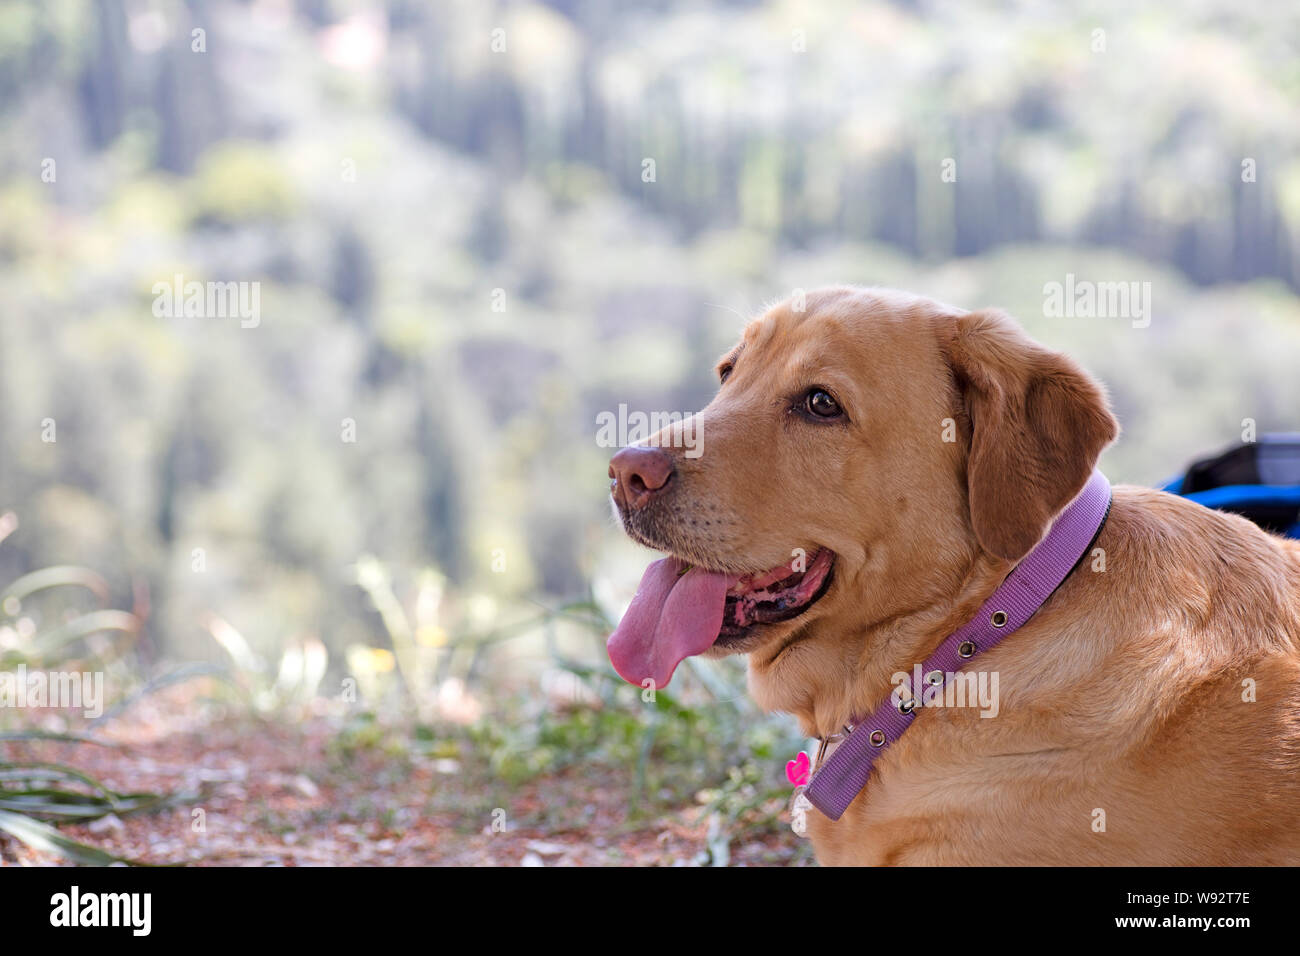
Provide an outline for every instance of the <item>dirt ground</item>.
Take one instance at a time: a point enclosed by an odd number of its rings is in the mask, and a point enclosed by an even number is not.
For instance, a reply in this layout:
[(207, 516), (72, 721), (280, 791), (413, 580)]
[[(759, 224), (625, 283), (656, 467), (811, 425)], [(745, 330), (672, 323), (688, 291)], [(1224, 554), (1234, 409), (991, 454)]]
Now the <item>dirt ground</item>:
[[(498, 782), (483, 766), (464, 767), (465, 760), (405, 747), (401, 733), (378, 730), (359, 740), (343, 730), (337, 715), (309, 714), (297, 720), (261, 720), (238, 715), (194, 716), (181, 697), (161, 697), (142, 704), (110, 722), (102, 735), (120, 745), (112, 747), (65, 743), (29, 745), (9, 757), (69, 762), (120, 792), (155, 791), (182, 795), (173, 807), (60, 828), (64, 834), (140, 863), (241, 866), (400, 865), (511, 866), (696, 865), (718, 859), (710, 823), (696, 803), (637, 815), (630, 807), (627, 775), (605, 768), (570, 769), (519, 783)], [(785, 827), (730, 841), (729, 865), (785, 865), (811, 862), (808, 846)], [(0, 833), (0, 859), (4, 864), (47, 865), (62, 862)]]

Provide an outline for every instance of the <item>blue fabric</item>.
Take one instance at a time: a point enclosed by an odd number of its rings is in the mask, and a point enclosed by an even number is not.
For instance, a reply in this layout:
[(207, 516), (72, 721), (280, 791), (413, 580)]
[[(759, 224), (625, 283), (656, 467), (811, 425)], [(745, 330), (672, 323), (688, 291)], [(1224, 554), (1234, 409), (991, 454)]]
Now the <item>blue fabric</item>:
[[(1300, 509), (1300, 485), (1229, 485), (1186, 494), (1182, 496), (1212, 509), (1229, 510), (1255, 505), (1269, 505), (1294, 506)], [(1161, 490), (1179, 495), (1183, 477), (1179, 476), (1163, 484)], [(1285, 536), (1300, 539), (1300, 521), (1285, 532)]]
[(1275, 505), (1293, 505), (1300, 506), (1300, 485), (1288, 486), (1244, 485), (1229, 485), (1183, 495), (1187, 498), (1209, 507), (1218, 509), (1256, 504)]

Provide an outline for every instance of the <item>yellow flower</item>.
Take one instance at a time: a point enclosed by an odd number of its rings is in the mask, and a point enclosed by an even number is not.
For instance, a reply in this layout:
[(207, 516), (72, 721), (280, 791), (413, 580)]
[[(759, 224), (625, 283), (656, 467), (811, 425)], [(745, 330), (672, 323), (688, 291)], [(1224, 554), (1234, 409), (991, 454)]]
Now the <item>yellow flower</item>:
[(353, 645), (348, 648), (347, 657), (349, 668), (356, 673), (389, 673), (395, 668), (395, 657), (389, 650), (381, 648), (374, 648), (361, 645)]
[(447, 638), (446, 630), (438, 625), (424, 625), (417, 627), (415, 633), (415, 640), (419, 645), (427, 647), (440, 647), (446, 644)]

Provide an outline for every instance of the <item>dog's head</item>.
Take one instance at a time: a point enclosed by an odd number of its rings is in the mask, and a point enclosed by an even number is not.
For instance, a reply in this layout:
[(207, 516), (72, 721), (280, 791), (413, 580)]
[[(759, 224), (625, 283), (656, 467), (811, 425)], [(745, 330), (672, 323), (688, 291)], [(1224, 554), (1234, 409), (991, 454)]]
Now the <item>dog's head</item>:
[(771, 668), (787, 649), (816, 650), (843, 659), (872, 651), (851, 640), (879, 622), (926, 607), (955, 592), (978, 558), (1010, 565), (1035, 547), (1057, 513), (1077, 495), (1118, 428), (1099, 386), (1070, 360), (1033, 342), (1009, 317), (995, 311), (966, 312), (899, 292), (837, 287), (808, 295), (802, 311), (785, 302), (749, 324), (740, 341), (718, 364), (718, 395), (697, 417), (617, 453), (609, 466), (615, 510), (629, 536), (671, 556), (652, 565), (608, 646), (612, 661), (626, 680), (663, 686), (685, 655), (750, 653), (752, 669)]

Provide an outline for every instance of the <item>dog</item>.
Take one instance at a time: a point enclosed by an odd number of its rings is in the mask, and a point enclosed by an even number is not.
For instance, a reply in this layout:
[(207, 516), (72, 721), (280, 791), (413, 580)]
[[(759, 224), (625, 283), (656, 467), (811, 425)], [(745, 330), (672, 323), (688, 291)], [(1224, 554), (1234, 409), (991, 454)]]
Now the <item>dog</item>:
[[(669, 556), (651, 567), (608, 647), (621, 676), (643, 686), (664, 686), (684, 656), (747, 654), (749, 692), (765, 710), (792, 713), (807, 736), (830, 739), (889, 699), (898, 681), (976, 614), (1084, 487), (1119, 428), (1102, 387), (1069, 358), (1034, 342), (1011, 317), (997, 310), (967, 311), (893, 290), (837, 286), (774, 307), (747, 325), (740, 342), (718, 362), (719, 392), (691, 425), (703, 440), (703, 454), (682, 455), (682, 422), (613, 455), (609, 470), (615, 512), (628, 536)], [(1300, 865), (1300, 547), (1241, 518), (1143, 487), (1115, 486), (1108, 512), (1087, 552), (1030, 619), (970, 665), (999, 678), (996, 716), (974, 707), (920, 708), (908, 731), (879, 755), (868, 781), (837, 821), (810, 809), (806, 829), (822, 865)]]

